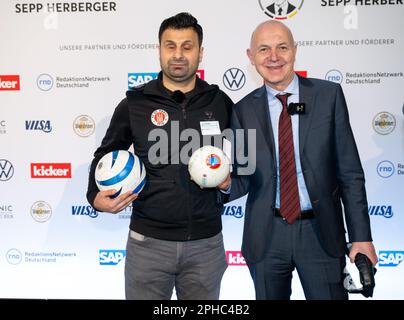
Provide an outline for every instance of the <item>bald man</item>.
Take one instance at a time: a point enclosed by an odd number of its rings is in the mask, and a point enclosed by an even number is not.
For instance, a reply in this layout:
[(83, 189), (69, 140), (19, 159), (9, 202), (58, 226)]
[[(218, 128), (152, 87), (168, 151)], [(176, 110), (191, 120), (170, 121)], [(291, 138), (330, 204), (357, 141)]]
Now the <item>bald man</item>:
[[(297, 49), (291, 32), (282, 22), (269, 21), (259, 24), (252, 35), (247, 55), (264, 81), (264, 85), (250, 93), (233, 107), (231, 123), (233, 129), (252, 129), (256, 129), (256, 159), (248, 159), (256, 162), (256, 171), (250, 175), (237, 175), (241, 166), (236, 163), (231, 182), (230, 201), (248, 193), (243, 236), (242, 251), (254, 282), (257, 299), (290, 299), (292, 272), (297, 270), (306, 299), (348, 299), (348, 295), (343, 286), (343, 271), (345, 264), (346, 241), (352, 242), (352, 248), (349, 256), (352, 262), (358, 252), (367, 255), (374, 265), (378, 261), (372, 241), (363, 169), (350, 125), (346, 102), (340, 85), (323, 80), (299, 77), (293, 70)], [(246, 154), (247, 149), (236, 151)], [(347, 228), (348, 239), (344, 236)]]

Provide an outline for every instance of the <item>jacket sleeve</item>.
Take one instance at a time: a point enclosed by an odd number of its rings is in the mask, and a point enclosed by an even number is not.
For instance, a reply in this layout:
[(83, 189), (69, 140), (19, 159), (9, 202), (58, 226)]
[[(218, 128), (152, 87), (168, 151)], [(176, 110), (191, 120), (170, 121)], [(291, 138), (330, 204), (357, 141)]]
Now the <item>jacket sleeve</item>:
[[(227, 122), (226, 129), (230, 128), (230, 119), (232, 111), (233, 106), (234, 104), (230, 97), (225, 93), (226, 92), (220, 91), (223, 97), (226, 113), (227, 111), (228, 117)], [(229, 199), (230, 195), (229, 193), (226, 193), (219, 190), (217, 190), (217, 203), (222, 204), (227, 203)]]
[[(234, 158), (233, 169), (231, 177), (232, 178), (230, 196), (228, 200), (232, 201), (241, 197), (248, 193), (249, 186), (250, 176), (238, 174), (238, 168), (242, 166), (237, 162), (237, 159), (241, 159), (243, 155), (247, 154), (248, 148), (244, 142), (242, 145), (236, 140), (237, 136), (236, 131), (243, 128), (241, 124), (237, 113), (237, 109), (233, 107), (231, 117), (230, 125), (233, 132), (233, 142), (232, 149), (233, 147)], [(244, 141), (248, 141), (247, 137), (244, 135)], [(243, 134), (245, 135), (247, 131), (245, 129)]]
[(349, 238), (350, 242), (361, 241), (372, 241), (368, 211), (368, 206), (365, 185), (365, 180), (364, 173), (353, 134), (349, 121), (349, 117), (345, 98), (341, 86), (338, 84), (336, 96), (335, 117), (335, 134), (336, 156), (336, 163), (337, 177), (344, 209)]
[(132, 143), (128, 104), (126, 97), (119, 104), (116, 108), (111, 119), (109, 126), (103, 139), (101, 144), (94, 153), (94, 157), (91, 163), (88, 182), (87, 195), (87, 199), (90, 205), (93, 206), (95, 198), (99, 190), (95, 182), (95, 169), (100, 159), (109, 152), (117, 150), (128, 150), (128, 149)]

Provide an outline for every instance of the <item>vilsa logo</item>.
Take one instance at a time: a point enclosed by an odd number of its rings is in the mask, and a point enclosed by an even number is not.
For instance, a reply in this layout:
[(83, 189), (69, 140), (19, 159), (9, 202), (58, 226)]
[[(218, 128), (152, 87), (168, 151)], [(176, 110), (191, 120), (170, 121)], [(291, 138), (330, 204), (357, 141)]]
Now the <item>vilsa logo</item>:
[(244, 212), (243, 211), (242, 206), (236, 206), (228, 205), (223, 207), (222, 214), (224, 216), (232, 216), (236, 218), (241, 218), (244, 216)]
[(52, 128), (50, 120), (26, 120), (25, 122), (25, 126), (26, 130), (38, 130), (48, 133), (52, 131)]
[(120, 261), (124, 259), (126, 255), (126, 251), (124, 250), (99, 250), (99, 261), (100, 265), (117, 265)]
[(94, 208), (89, 205), (85, 206), (83, 205), (79, 205), (77, 206), (72, 206), (72, 215), (75, 216), (88, 216), (92, 218), (94, 218), (98, 217), (98, 213)]

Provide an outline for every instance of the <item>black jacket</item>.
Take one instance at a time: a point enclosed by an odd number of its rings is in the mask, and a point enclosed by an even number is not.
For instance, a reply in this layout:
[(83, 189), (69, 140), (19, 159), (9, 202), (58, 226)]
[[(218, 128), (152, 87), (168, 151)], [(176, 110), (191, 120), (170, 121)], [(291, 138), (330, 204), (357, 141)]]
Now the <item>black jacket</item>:
[[(92, 206), (98, 190), (94, 178), (95, 167), (101, 157), (108, 152), (115, 150), (127, 150), (132, 143), (135, 153), (143, 162), (146, 168), (146, 184), (133, 204), (130, 229), (145, 235), (159, 239), (179, 241), (206, 238), (214, 235), (222, 230), (221, 213), (223, 205), (223, 196), (216, 188), (202, 189), (190, 180), (187, 164), (183, 164), (179, 161), (171, 161), (171, 154), (178, 154), (178, 147), (174, 147), (171, 153), (172, 121), (176, 121), (180, 133), (187, 128), (197, 129), (200, 134), (201, 146), (203, 141), (200, 126), (200, 121), (209, 120), (219, 121), (221, 131), (228, 128), (232, 103), (229, 97), (215, 85), (210, 85), (197, 77), (195, 89), (185, 95), (185, 100), (181, 101), (184, 97), (177, 97), (163, 87), (160, 73), (159, 78), (151, 81), (140, 87), (127, 91), (126, 96), (115, 109), (108, 129), (102, 141), (101, 145), (94, 154), (89, 176), (87, 196), (89, 202)], [(154, 164), (149, 161), (148, 152), (157, 141), (148, 141), (150, 131), (157, 128), (165, 131), (170, 142), (167, 157), (168, 163)], [(167, 123), (161, 126), (156, 126), (151, 120), (152, 112), (161, 109), (167, 112), (169, 119)], [(179, 141), (179, 149), (189, 142)]]

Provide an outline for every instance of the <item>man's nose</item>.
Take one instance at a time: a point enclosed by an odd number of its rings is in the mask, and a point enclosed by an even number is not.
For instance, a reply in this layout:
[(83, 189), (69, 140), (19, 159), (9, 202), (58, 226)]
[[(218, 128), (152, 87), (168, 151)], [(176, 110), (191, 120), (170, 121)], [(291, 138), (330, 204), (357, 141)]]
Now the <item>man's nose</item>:
[(278, 59), (278, 54), (276, 49), (272, 50), (269, 51), (269, 56), (268, 58), (272, 61), (277, 61)]
[(182, 58), (183, 56), (183, 52), (182, 48), (178, 47), (180, 48), (177, 48), (174, 52), (174, 58)]

